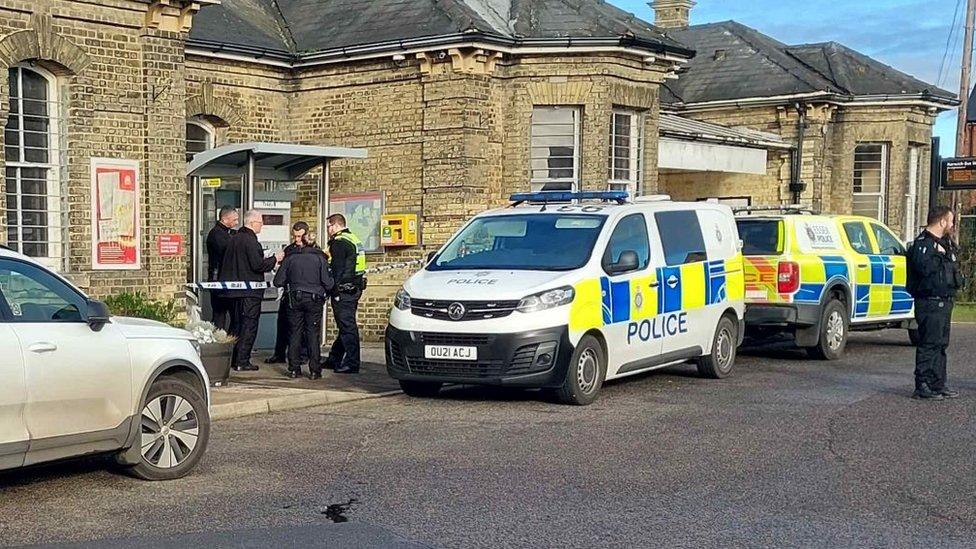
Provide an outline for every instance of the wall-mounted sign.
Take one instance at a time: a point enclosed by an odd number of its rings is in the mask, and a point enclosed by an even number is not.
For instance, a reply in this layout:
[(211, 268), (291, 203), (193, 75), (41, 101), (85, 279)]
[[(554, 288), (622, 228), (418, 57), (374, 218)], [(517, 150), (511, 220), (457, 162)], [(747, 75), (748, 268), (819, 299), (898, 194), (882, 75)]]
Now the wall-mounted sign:
[(176, 234), (162, 234), (157, 236), (157, 249), (160, 256), (165, 257), (173, 257), (183, 255), (183, 239), (182, 235)]
[(139, 207), (140, 188), (139, 179), (139, 165), (137, 161), (103, 158), (91, 158), (91, 193), (92, 269), (97, 270), (137, 270), (141, 268), (141, 237)]
[(222, 183), (221, 178), (201, 178), (200, 183), (203, 188), (220, 188)]
[(943, 160), (942, 166), (942, 183), (941, 188), (944, 190), (957, 190), (976, 189), (976, 158), (951, 158)]
[(384, 196), (381, 191), (349, 194), (334, 194), (330, 196), (329, 214), (343, 214), (347, 221), (347, 227), (363, 241), (365, 252), (369, 253), (382, 252), (381, 235), (381, 217), (383, 213), (384, 201)]

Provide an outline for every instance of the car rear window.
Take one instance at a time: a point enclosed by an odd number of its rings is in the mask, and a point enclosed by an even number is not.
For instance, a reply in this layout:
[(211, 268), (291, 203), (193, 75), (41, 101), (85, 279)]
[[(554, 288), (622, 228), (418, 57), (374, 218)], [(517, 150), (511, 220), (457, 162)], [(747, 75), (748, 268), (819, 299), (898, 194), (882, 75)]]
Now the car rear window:
[(743, 243), (743, 256), (779, 255), (783, 253), (783, 222), (779, 220), (738, 219), (737, 223), (738, 231)]

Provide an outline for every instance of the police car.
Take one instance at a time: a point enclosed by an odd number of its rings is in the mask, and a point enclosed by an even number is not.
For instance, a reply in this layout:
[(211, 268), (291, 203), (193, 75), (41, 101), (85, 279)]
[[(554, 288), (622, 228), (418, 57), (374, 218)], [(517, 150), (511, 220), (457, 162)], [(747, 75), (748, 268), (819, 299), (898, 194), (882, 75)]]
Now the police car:
[(913, 300), (906, 290), (906, 268), (905, 247), (883, 223), (867, 217), (812, 215), (809, 211), (787, 208), (745, 208), (737, 211), (737, 225), (743, 244), (745, 276), (746, 322), (748, 334), (763, 337), (785, 332), (794, 335), (798, 345), (805, 348), (815, 358), (834, 360), (843, 355), (849, 331), (889, 328), (914, 329)]
[(512, 195), (512, 206), (474, 216), (397, 294), (386, 332), (386, 360), (389, 373), (409, 396), (435, 395), (443, 383), (484, 384), (554, 389), (563, 402), (584, 405), (594, 402), (604, 381), (695, 359), (701, 374), (720, 379), (732, 373), (737, 347), (742, 340), (743, 278), (739, 239), (731, 209), (720, 204), (671, 202), (667, 197), (641, 197), (630, 203), (625, 192), (576, 193), (544, 192)]

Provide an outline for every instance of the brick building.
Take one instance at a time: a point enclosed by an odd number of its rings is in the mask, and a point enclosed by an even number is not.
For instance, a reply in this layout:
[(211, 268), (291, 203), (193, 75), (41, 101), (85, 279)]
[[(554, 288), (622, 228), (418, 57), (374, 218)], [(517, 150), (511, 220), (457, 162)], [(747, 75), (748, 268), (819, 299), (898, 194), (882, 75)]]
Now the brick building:
[[(175, 234), (193, 242), (194, 195), (184, 169), (194, 153), (232, 143), (285, 142), (368, 149), (368, 158), (336, 161), (329, 171), (333, 193), (378, 192), (387, 212), (420, 214), (421, 245), (387, 249), (370, 258), (373, 265), (418, 258), (441, 244), (471, 214), (503, 203), (510, 192), (531, 189), (627, 189), (634, 193), (668, 192), (680, 198), (722, 197), (755, 204), (800, 201), (831, 211), (857, 211), (879, 216), (901, 230), (909, 221), (908, 208), (921, 209), (927, 184), (926, 161), (934, 115), (954, 104), (954, 97), (836, 44), (789, 47), (736, 23), (687, 27), (691, 0), (657, 0), (657, 27), (598, 0), (445, 0), (373, 1), (277, 0), (0, 0), (0, 60), (10, 76), (0, 89), (0, 115), (4, 120), (6, 192), (1, 198), (8, 245), (43, 259), (98, 297), (124, 290), (143, 290), (159, 296), (179, 296), (197, 257), (163, 254), (158, 239)], [(132, 159), (139, 165), (140, 261), (135, 270), (100, 270), (92, 268), (92, 158)], [(407, 273), (394, 270), (372, 278), (362, 314), (368, 338), (380, 337), (390, 298)], [(290, 216), (313, 221), (320, 197), (314, 173), (296, 184)]]

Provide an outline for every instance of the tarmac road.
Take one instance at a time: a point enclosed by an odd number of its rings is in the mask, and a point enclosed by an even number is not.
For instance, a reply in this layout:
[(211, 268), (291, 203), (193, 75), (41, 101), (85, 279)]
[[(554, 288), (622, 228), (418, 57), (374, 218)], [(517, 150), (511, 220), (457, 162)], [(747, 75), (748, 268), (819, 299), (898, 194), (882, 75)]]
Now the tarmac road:
[(910, 400), (913, 349), (901, 331), (853, 335), (844, 360), (819, 363), (787, 348), (740, 356), (734, 377), (721, 381), (699, 379), (690, 364), (609, 384), (599, 402), (584, 408), (553, 405), (534, 392), (457, 387), (432, 400), (397, 397), (215, 423), (209, 454), (195, 473), (181, 482), (145, 483), (113, 473), (98, 459), (0, 475), (0, 541), (11, 544), (139, 538), (139, 545), (184, 545), (261, 546), (259, 537), (292, 533), (295, 546), (316, 538), (324, 546), (388, 546), (485, 547), (820, 546), (973, 546), (976, 535), (976, 363), (976, 325), (955, 325), (949, 382), (964, 394), (961, 399), (936, 403)]

